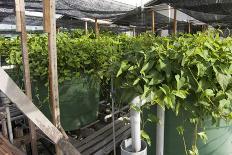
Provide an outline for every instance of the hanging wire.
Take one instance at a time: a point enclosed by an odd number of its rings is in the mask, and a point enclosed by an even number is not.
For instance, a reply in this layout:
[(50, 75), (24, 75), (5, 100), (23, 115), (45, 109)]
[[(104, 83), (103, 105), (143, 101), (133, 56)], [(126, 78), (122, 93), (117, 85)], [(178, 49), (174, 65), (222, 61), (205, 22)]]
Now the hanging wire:
[(114, 151), (114, 155), (116, 155), (116, 147), (115, 132), (115, 120), (114, 115), (115, 111), (114, 106), (115, 101), (114, 94), (114, 86), (113, 82), (114, 84), (113, 77), (111, 77), (111, 92), (112, 106), (112, 123), (113, 129), (112, 127), (113, 131), (113, 141)]

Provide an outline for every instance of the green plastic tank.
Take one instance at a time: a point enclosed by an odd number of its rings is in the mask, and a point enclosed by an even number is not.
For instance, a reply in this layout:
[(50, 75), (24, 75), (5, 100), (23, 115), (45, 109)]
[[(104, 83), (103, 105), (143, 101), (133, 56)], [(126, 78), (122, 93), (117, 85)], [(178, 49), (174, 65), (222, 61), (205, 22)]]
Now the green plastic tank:
[[(220, 122), (218, 127), (211, 125), (211, 121), (209, 120), (205, 122), (204, 122), (208, 139), (207, 143), (205, 144), (200, 140), (199, 139), (198, 144), (199, 154), (202, 155), (232, 155), (232, 123), (228, 123), (224, 121)], [(182, 138), (178, 133), (176, 129), (176, 127), (180, 126), (183, 121), (184, 120), (180, 117), (176, 117), (174, 113), (172, 111), (168, 110), (166, 111), (165, 122), (165, 134), (164, 155), (185, 155), (184, 147)], [(148, 155), (155, 155), (156, 145), (156, 125), (154, 124), (147, 124), (145, 128), (145, 131), (150, 135), (151, 141), (151, 146), (148, 146)], [(193, 139), (193, 133), (194, 127), (189, 124), (186, 128), (185, 131), (185, 137), (187, 146), (190, 147)], [(154, 113), (156, 113), (156, 109), (154, 106), (150, 111)]]
[[(84, 76), (86, 77), (75, 78), (71, 80), (67, 80), (59, 84), (59, 99), (61, 119), (61, 124), (65, 131), (70, 131), (78, 129), (83, 126), (96, 121), (98, 116), (100, 88), (100, 80), (96, 80), (96, 79), (89, 76)], [(36, 106), (42, 111), (47, 118), (51, 120), (51, 112), (50, 105), (48, 99), (49, 94), (48, 91), (48, 87), (45, 86), (46, 81), (38, 80), (32, 82), (32, 87), (33, 101)], [(16, 83), (20, 88), (23, 88), (23, 78), (21, 70), (17, 68), (6, 70), (9, 75)]]
[[(59, 98), (60, 108), (61, 120), (61, 124), (65, 131), (70, 131), (75, 130), (81, 127), (97, 120), (99, 105), (99, 92), (100, 86), (98, 81), (93, 82), (84, 78), (76, 78), (76, 79), (65, 81), (59, 85)], [(33, 98), (34, 102), (39, 109), (51, 120), (51, 112), (50, 105), (48, 99), (48, 89), (49, 88), (45, 87), (45, 82), (38, 81), (40, 82), (34, 82), (32, 87), (33, 91)]]

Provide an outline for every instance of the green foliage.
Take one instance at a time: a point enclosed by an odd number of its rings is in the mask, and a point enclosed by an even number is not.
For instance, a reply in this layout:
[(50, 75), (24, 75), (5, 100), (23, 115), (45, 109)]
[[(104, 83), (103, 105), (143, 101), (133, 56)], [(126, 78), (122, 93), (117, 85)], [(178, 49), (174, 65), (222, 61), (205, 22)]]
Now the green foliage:
[[(156, 37), (150, 34), (144, 34), (137, 37), (129, 37), (125, 35), (121, 35), (117, 36), (112, 34), (102, 35), (96, 39), (93, 33), (84, 36), (83, 31), (77, 31), (58, 33), (57, 38), (58, 68), (59, 82), (72, 79), (74, 77), (84, 75), (90, 75), (107, 82), (112, 76), (116, 76), (116, 87), (129, 90), (126, 94), (134, 96), (140, 95), (144, 99), (148, 97), (151, 101), (145, 105), (147, 109), (151, 105), (157, 104), (172, 110), (178, 115), (188, 112), (187, 120), (191, 123), (198, 124), (210, 116), (214, 124), (218, 118), (228, 120), (232, 118), (231, 104), (232, 102), (232, 38), (220, 38), (219, 34), (215, 31), (195, 34), (182, 34), (178, 36), (160, 37)], [(48, 75), (48, 58), (47, 35), (29, 35), (28, 42), (31, 74), (33, 79), (47, 79)], [(8, 64), (22, 65), (21, 53), (18, 38), (12, 39), (0, 38), (0, 54), (7, 59)], [(205, 140), (207, 139), (204, 132), (196, 132), (196, 135)], [(195, 144), (189, 154), (199, 154)], [(157, 119), (150, 115), (148, 122), (157, 123)], [(180, 127), (176, 129), (183, 135), (184, 129)], [(147, 135), (143, 132), (142, 136), (147, 139)], [(136, 107), (131, 107), (139, 110)]]
[[(142, 35), (128, 41), (126, 49), (127, 52), (123, 55), (123, 61), (117, 75), (121, 80), (123, 86), (134, 87), (134, 91), (139, 94), (144, 98), (151, 97), (151, 105), (158, 104), (174, 110), (178, 114), (180, 110), (185, 110), (191, 113), (191, 118), (199, 118), (203, 120), (209, 116), (211, 116), (215, 119), (220, 118), (228, 119), (231, 114), (231, 106), (232, 74), (231, 70), (232, 66), (232, 38), (220, 38), (218, 33), (212, 32), (193, 34), (183, 34), (179, 36), (161, 37), (155, 37), (148, 34)], [(137, 89), (137, 87), (142, 88), (142, 92)]]
[(143, 130), (141, 132), (141, 136), (145, 141), (146, 139), (146, 141), (150, 147), (151, 145), (151, 140), (148, 134)]
[[(186, 120), (195, 125), (211, 117), (215, 124), (217, 119), (221, 119), (230, 120), (232, 115), (232, 98), (231, 100), (232, 92), (232, 38), (220, 38), (218, 33), (214, 31), (212, 32), (199, 33), (194, 35), (186, 34), (182, 34), (178, 36), (160, 37), (155, 37), (148, 34), (142, 35), (128, 41), (127, 52), (123, 56), (123, 61), (117, 75), (124, 87), (134, 88), (134, 92), (140, 95), (144, 98), (149, 98), (152, 100), (146, 106), (158, 104), (174, 111), (178, 116), (181, 113), (187, 113)], [(198, 136), (206, 143), (207, 138), (204, 132), (197, 132), (193, 135), (196, 135), (195, 140), (196, 142)], [(194, 143), (191, 151), (185, 151), (189, 154), (199, 154), (195, 144)], [(180, 135), (183, 135), (184, 128), (181, 127), (177, 128)]]
[[(120, 36), (101, 36), (97, 38), (94, 38), (94, 34), (90, 33), (88, 35), (84, 35), (82, 31), (78, 30), (74, 30), (76, 31), (58, 33), (57, 38), (58, 69), (59, 81), (60, 82), (84, 75), (90, 75), (94, 77), (103, 79), (106, 76), (108, 80), (110, 76), (110, 69), (113, 62), (119, 62), (120, 54), (121, 51), (119, 47), (120, 43)], [(30, 61), (30, 66), (32, 79), (37, 79), (46, 80), (48, 76), (48, 52), (47, 35), (43, 34), (38, 34), (34, 35), (28, 35), (28, 49)], [(8, 39), (4, 38), (0, 38), (0, 46), (1, 50), (0, 55), (5, 56), (7, 64), (13, 64), (18, 66), (22, 66), (22, 58), (19, 38)]]

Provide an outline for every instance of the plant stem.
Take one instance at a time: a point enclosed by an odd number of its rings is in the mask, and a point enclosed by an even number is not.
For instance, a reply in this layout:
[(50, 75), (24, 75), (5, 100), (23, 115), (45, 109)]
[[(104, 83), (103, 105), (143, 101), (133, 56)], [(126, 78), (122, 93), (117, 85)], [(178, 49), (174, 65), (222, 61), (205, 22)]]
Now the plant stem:
[(193, 146), (195, 148), (197, 148), (197, 143), (198, 135), (197, 137), (198, 131), (198, 120), (195, 125), (194, 133)]
[(182, 139), (184, 144), (185, 154), (188, 155), (186, 142), (185, 139), (184, 135), (182, 135)]

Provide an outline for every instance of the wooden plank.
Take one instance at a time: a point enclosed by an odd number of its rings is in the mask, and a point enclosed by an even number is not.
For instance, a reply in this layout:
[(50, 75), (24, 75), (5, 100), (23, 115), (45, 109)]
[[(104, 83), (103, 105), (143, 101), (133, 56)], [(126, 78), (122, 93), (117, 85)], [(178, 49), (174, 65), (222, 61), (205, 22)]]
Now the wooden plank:
[[(30, 75), (29, 60), (27, 44), (27, 36), (25, 20), (25, 5), (24, 0), (15, 0), (16, 6), (19, 5), (20, 12), (19, 10), (18, 14), (20, 15), (20, 21), (17, 20), (16, 22), (17, 24), (15, 25), (20, 25), (21, 35), (21, 47), (23, 59), (24, 76), (24, 80), (25, 90), (28, 97), (32, 100), (31, 85)], [(37, 142), (35, 126), (29, 119), (30, 138), (31, 142), (32, 155), (37, 155), (38, 153), (37, 146)], [(16, 9), (16, 16), (17, 14), (17, 7)], [(17, 17), (16, 19), (18, 19)], [(20, 23), (17, 23), (18, 22)]]
[(4, 144), (0, 144), (1, 145), (0, 148), (0, 155), (13, 155), (10, 151)]
[(51, 24), (49, 19), (50, 17), (50, 10), (49, 12), (50, 8), (49, 10), (50, 4), (50, 0), (43, 0), (43, 24), (44, 32), (49, 33), (51, 29), (50, 25), (51, 27)]
[(25, 155), (25, 153), (18, 149), (13, 145), (6, 139), (1, 135), (0, 134), (0, 139), (3, 143), (3, 145), (5, 145), (8, 150), (7, 152), (10, 154), (19, 155)]
[(2, 127), (2, 133), (4, 137), (8, 137), (8, 134), (6, 120), (6, 114), (4, 112), (0, 112), (0, 119)]
[(175, 35), (177, 32), (177, 19), (176, 21), (177, 15), (177, 11), (174, 7), (174, 13), (173, 26), (173, 34)]
[(152, 32), (154, 35), (156, 26), (155, 24), (156, 20), (155, 22), (155, 10), (153, 8), (151, 12), (152, 16)]
[(44, 115), (32, 102), (23, 92), (15, 83), (4, 70), (0, 67), (0, 89), (11, 101), (11, 102), (15, 103), (18, 108), (37, 126), (40, 130), (56, 144), (62, 149), (62, 151), (69, 155), (80, 155), (80, 153), (64, 138), (62, 133), (47, 119)]
[(16, 30), (17, 32), (21, 32), (21, 17), (20, 13), (21, 11), (20, 0), (15, 0), (15, 4), (16, 18)]
[(57, 63), (57, 57), (56, 38), (56, 28), (55, 9), (55, 0), (48, 0), (50, 5), (49, 9), (50, 15), (48, 22), (49, 21), (51, 29), (49, 33), (48, 34), (48, 45), (49, 53), (48, 51), (49, 61), (49, 87), (50, 93), (49, 98), (50, 96), (50, 101), (52, 109), (52, 121), (55, 126), (59, 128), (60, 128), (60, 114), (59, 103), (58, 84)]
[[(113, 134), (112, 134), (109, 136), (105, 137), (105, 139), (99, 143), (98, 143), (93, 147), (92, 147), (87, 150), (81, 153), (84, 155), (88, 155), (92, 154), (98, 150), (109, 143), (109, 142), (113, 140)], [(130, 125), (127, 125), (121, 128), (117, 131), (116, 130), (115, 136), (117, 136), (121, 134), (127, 130), (129, 127), (130, 129)]]
[[(81, 153), (82, 152), (88, 148), (92, 147), (93, 146), (98, 143), (101, 143), (102, 139), (103, 140), (111, 134), (112, 134), (112, 128), (110, 128), (110, 129), (106, 131), (102, 134), (97, 136), (93, 139), (91, 141), (87, 141), (87, 142), (86, 144), (81, 146), (82, 147), (78, 147), (78, 149)], [(117, 130), (123, 126), (122, 124), (118, 124), (115, 126), (115, 130)]]
[(191, 33), (191, 22), (188, 22), (188, 33)]
[(99, 19), (95, 18), (95, 33), (97, 38), (99, 35), (99, 29), (98, 20)]
[[(113, 149), (113, 141), (112, 141), (109, 143), (101, 149), (99, 150), (95, 153), (93, 154), (96, 155), (104, 155), (102, 154), (106, 155), (110, 154), (110, 153)], [(124, 133), (116, 137), (116, 146), (119, 146), (122, 141), (130, 137), (131, 133), (131, 129), (129, 127), (129, 129), (124, 132)]]
[(0, 90), (14, 103), (15, 103), (18, 108), (36, 125), (37, 125), (40, 130), (44, 132), (44, 134), (48, 136), (54, 143), (57, 143), (63, 136), (59, 130), (44, 116), (42, 112), (39, 111), (39, 110), (32, 102), (23, 92), (15, 83), (4, 70), (0, 67), (0, 82), (1, 80), (0, 86)]
[[(108, 130), (112, 128), (112, 123), (109, 124), (103, 128), (97, 131), (93, 134), (89, 136), (83, 140), (79, 142), (78, 142), (75, 144), (73, 145), (78, 148), (79, 147), (87, 143), (92, 140), (97, 136), (100, 135)], [(124, 122), (120, 120), (116, 120), (115, 122), (115, 126), (116, 125), (120, 123), (122, 124)]]
[[(56, 38), (56, 26), (55, 7), (55, 0), (44, 0), (44, 15), (45, 19), (44, 21), (45, 31), (48, 32), (48, 50), (49, 64), (48, 68), (49, 72), (49, 97), (51, 106), (52, 116), (52, 121), (55, 126), (56, 127), (60, 130), (61, 129), (60, 118), (59, 100), (58, 83), (57, 63), (57, 57)], [(55, 144), (56, 152), (58, 155), (62, 154), (62, 152), (58, 146), (56, 145)]]

